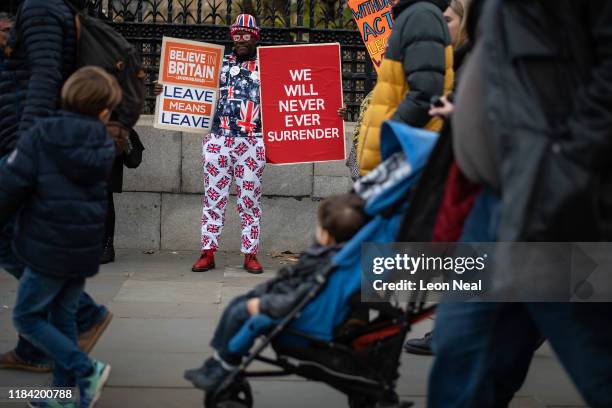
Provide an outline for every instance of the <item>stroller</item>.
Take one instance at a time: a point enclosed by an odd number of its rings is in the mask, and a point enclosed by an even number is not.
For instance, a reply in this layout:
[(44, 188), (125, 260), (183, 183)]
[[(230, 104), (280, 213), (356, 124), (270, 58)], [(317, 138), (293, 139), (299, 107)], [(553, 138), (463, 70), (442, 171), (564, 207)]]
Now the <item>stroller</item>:
[[(381, 134), (381, 152), (383, 164), (354, 185), (354, 190), (366, 201), (365, 210), (370, 220), (334, 257), (330, 266), (321, 271), (317, 277), (317, 287), (312, 289), (285, 318), (276, 321), (265, 315), (253, 315), (229, 343), (230, 350), (246, 356), (241, 364), (213, 391), (206, 394), (204, 403), (206, 408), (253, 408), (253, 398), (248, 378), (296, 375), (315, 381), (321, 381), (347, 395), (349, 408), (408, 407), (412, 403), (400, 402), (395, 390), (403, 344), (412, 324), (428, 317), (433, 313), (435, 306), (426, 306), (426, 292), (413, 292), (405, 308), (386, 302), (360, 303), (361, 273), (361, 243), (366, 242), (394, 242), (403, 215), (408, 205), (411, 192), (437, 139), (437, 134), (394, 122), (384, 122)], [(255, 360), (278, 368), (270, 371), (246, 371)], [(276, 354), (274, 359), (260, 354), (271, 345)], [(261, 336), (261, 342), (249, 353), (256, 339)]]

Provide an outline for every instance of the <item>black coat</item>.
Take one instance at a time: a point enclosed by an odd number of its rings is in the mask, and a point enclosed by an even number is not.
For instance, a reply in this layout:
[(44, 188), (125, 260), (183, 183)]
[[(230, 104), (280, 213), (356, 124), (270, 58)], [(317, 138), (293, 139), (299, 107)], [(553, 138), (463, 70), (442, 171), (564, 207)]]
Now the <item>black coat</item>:
[[(445, 120), (444, 125), (435, 146), (425, 167), (411, 199), (411, 203), (404, 216), (398, 232), (398, 241), (407, 242), (428, 242), (432, 240), (436, 219), (442, 200), (450, 168), (454, 158), (452, 148), (452, 129), (450, 120)], [(462, 65), (467, 60), (472, 43), (467, 43), (454, 52), (454, 73), (460, 72)], [(454, 77), (457, 83), (458, 75)]]
[(36, 118), (48, 116), (58, 109), (60, 100), (60, 91), (64, 82), (74, 69), (76, 57), (76, 37), (74, 17), (64, 0), (24, 0), (19, 8), (14, 26), (9, 37), (5, 54), (11, 54), (6, 60), (7, 72), (0, 75), (0, 156), (11, 151), (19, 137), (30, 128)]
[(357, 158), (361, 173), (366, 174), (380, 164), (380, 129), (383, 122), (388, 119), (405, 123), (411, 126), (436, 131), (440, 130), (442, 123), (438, 118), (431, 118), (428, 113), (431, 97), (451, 93), (453, 83), (452, 52), (450, 35), (442, 13), (448, 6), (447, 0), (400, 0), (393, 8), (394, 21), (392, 33), (389, 37), (384, 57), (378, 72), (378, 77), (371, 101), (360, 128)]
[(481, 26), (483, 46), (483, 69), (485, 77), (485, 103), (489, 115), (488, 126), (495, 144), (501, 182), (502, 197), (499, 241), (595, 241), (612, 239), (612, 117), (612, 2), (605, 0), (543, 0), (537, 1), (491, 0), (486, 3)]
[(28, 72), (21, 68), (20, 65), (16, 60), (5, 58), (4, 52), (0, 52), (0, 157), (6, 155), (14, 148), (15, 144), (17, 131), (19, 124), (19, 118), (23, 109), (23, 101), (27, 84)]
[(107, 205), (106, 183), (115, 154), (114, 145), (102, 122), (92, 118), (61, 111), (57, 116), (42, 119), (21, 138), (4, 167), (0, 171), (0, 227), (21, 208), (17, 217), (13, 246), (16, 256), (38, 273), (64, 277), (87, 277), (97, 273), (101, 256)]
[(125, 152), (115, 158), (109, 180), (108, 187), (110, 192), (121, 193), (123, 185), (123, 168), (124, 166), (131, 169), (136, 168), (141, 164), (143, 152), (145, 149), (136, 131), (132, 128), (130, 129), (129, 140), (130, 148), (129, 152)]
[(389, 41), (384, 57), (402, 62), (403, 70), (409, 90), (404, 99), (398, 106), (391, 119), (405, 123), (415, 127), (424, 127), (431, 119), (428, 113), (429, 109), (429, 102), (432, 96), (443, 94), (446, 88), (445, 82), (448, 78), (448, 62), (445, 58), (444, 50), (449, 46), (450, 38), (446, 24), (441, 14), (448, 6), (451, 1), (441, 0), (399, 0), (392, 10), (395, 20), (393, 30), (401, 32), (403, 36), (393, 36)]
[(300, 257), (298, 261), (295, 265), (284, 267), (279, 270), (277, 277), (271, 280), (256, 286), (249, 296), (260, 297), (260, 312), (274, 318), (280, 318), (286, 316), (309, 291), (316, 285), (317, 272), (321, 271), (329, 265), (333, 256), (341, 249), (341, 246), (324, 246), (314, 245), (305, 251)]

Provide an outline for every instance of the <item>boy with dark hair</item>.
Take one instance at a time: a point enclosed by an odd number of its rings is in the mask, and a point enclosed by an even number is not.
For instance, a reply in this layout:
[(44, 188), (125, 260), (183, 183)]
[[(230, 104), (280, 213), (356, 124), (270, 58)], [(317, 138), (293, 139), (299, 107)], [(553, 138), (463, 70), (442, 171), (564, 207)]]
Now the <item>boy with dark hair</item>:
[[(20, 334), (54, 360), (53, 387), (72, 387), (78, 384), (81, 407), (92, 407), (99, 398), (101, 390), (110, 372), (110, 365), (90, 359), (77, 347), (76, 311), (86, 278), (98, 273), (106, 208), (106, 182), (115, 154), (115, 147), (106, 130), (105, 124), (121, 99), (121, 91), (115, 79), (98, 67), (84, 67), (73, 74), (66, 82), (61, 91), (63, 110), (56, 115), (40, 120), (19, 140), (15, 149), (10, 155), (0, 176), (0, 227), (18, 210), (14, 241), (14, 253), (27, 266), (19, 282), (16, 304), (13, 313), (14, 324)], [(77, 407), (74, 403), (49, 400), (30, 405), (37, 407)]]
[(284, 267), (278, 271), (277, 277), (257, 286), (251, 291), (234, 299), (225, 309), (211, 342), (211, 346), (215, 351), (214, 356), (207, 359), (201, 368), (185, 371), (185, 378), (193, 383), (195, 387), (208, 391), (213, 390), (241, 360), (241, 356), (230, 352), (228, 348), (229, 342), (251, 316), (263, 314), (275, 319), (285, 317), (316, 284), (316, 272), (328, 266), (333, 256), (337, 254), (344, 244), (356, 234), (366, 222), (366, 216), (363, 211), (364, 202), (355, 194), (343, 194), (325, 198), (319, 207), (315, 237), (316, 243), (302, 254), (295, 265)]

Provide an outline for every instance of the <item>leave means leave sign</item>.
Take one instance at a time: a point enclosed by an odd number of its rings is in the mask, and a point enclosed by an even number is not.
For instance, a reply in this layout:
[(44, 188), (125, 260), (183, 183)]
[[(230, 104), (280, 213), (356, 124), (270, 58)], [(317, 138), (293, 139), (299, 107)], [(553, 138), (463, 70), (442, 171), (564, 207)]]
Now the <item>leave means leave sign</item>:
[(161, 52), (159, 81), (163, 87), (162, 93), (157, 98), (154, 127), (159, 128), (198, 133), (211, 128), (216, 104), (219, 81), (219, 74), (223, 56), (224, 46), (174, 38), (164, 37)]

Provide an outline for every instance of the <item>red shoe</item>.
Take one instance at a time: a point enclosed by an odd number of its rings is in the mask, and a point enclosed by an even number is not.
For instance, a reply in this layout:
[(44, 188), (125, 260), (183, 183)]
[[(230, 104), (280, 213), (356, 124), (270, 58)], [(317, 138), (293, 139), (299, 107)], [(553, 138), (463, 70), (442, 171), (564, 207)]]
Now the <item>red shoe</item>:
[(248, 273), (256, 274), (260, 274), (264, 271), (262, 266), (257, 259), (256, 254), (245, 254), (244, 265), (244, 269), (246, 269)]
[(214, 253), (214, 249), (209, 249), (207, 250), (203, 250), (200, 257), (192, 267), (192, 272), (203, 272), (215, 268)]

